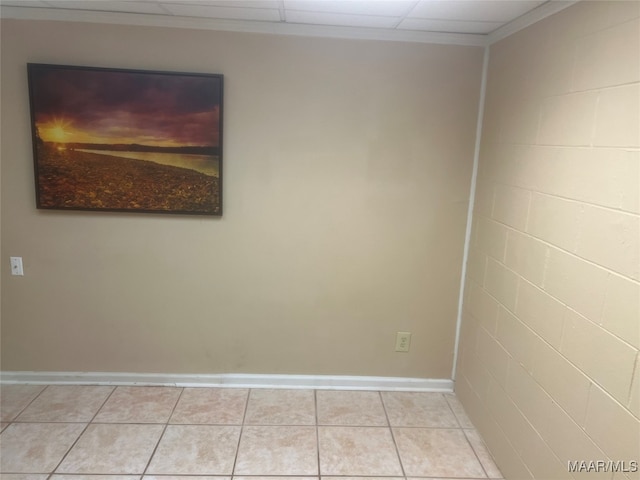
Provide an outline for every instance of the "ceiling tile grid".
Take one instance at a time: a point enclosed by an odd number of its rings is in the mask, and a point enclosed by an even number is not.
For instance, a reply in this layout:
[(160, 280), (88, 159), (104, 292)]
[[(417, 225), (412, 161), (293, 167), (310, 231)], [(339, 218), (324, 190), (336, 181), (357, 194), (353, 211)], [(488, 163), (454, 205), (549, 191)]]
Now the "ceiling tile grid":
[(488, 34), (546, 3), (546, 0), (229, 0), (225, 1), (201, 0), (0, 0), (0, 6), (6, 6), (77, 11), (110, 12), (153, 15), (172, 17), (196, 17), (202, 19), (254, 22), (266, 22), (282, 24), (364, 28), (424, 32), (441, 32), (459, 34)]

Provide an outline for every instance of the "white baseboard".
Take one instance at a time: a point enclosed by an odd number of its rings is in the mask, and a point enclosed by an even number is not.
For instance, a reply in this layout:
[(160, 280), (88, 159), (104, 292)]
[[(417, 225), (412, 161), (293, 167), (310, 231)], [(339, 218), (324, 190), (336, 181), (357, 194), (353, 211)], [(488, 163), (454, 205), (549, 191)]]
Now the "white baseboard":
[(6, 371), (0, 373), (0, 384), (43, 384), (66, 385), (105, 385), (205, 387), (270, 388), (345, 390), (417, 391), (415, 392), (453, 392), (453, 379), (439, 379), (361, 376), (297, 375), (241, 374), (171, 374), (92, 372), (56, 372)]

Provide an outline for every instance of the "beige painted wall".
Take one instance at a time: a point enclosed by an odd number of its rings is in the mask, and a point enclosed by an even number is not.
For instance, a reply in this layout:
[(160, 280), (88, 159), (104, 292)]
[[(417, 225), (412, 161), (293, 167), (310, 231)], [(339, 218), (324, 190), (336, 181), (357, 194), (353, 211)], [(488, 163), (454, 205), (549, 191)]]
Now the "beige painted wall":
[(492, 46), (474, 221), (473, 242), (469, 260), (460, 355), (456, 392), (488, 445), (507, 479), (640, 478), (640, 473), (569, 474), (567, 461), (611, 460), (628, 462), (640, 459), (640, 331), (640, 211), (639, 198), (640, 172), (640, 2), (581, 2)]
[[(451, 378), (457, 300), (480, 85), (482, 48), (471, 47), (293, 37), (187, 30), (49, 22), (5, 20), (2, 24), (2, 370), (164, 372), (171, 373), (268, 373), (337, 374)], [(39, 211), (35, 209), (26, 71), (27, 62), (221, 73), (225, 75), (224, 188), (225, 215), (220, 219), (183, 216)], [(396, 331), (413, 331), (411, 353), (394, 353)], [(10, 277), (8, 256), (23, 256), (25, 277)]]

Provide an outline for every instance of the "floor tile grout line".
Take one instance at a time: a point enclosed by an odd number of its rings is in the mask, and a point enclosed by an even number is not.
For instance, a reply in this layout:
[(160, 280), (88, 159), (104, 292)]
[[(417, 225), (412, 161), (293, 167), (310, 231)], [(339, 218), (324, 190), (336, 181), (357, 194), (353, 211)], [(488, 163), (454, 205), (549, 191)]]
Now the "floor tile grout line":
[(475, 427), (468, 417), (464, 408), (455, 394), (455, 392), (448, 394), (443, 394), (446, 402), (453, 413), (457, 421), (461, 428), (470, 428), (464, 426), (462, 421), (458, 415), (458, 414), (454, 409), (452, 405), (449, 401), (450, 395), (457, 401), (459, 405), (462, 409), (462, 414), (464, 414), (469, 424), (471, 424), (471, 428), (475, 429)]
[(23, 414), (25, 410), (33, 404), (44, 392), (44, 391), (48, 389), (51, 385), (45, 385), (43, 389), (38, 393), (34, 396), (34, 398), (29, 401), (17, 414), (13, 416), (9, 423), (13, 423), (17, 420), (19, 416)]
[(243, 436), (246, 418), (251, 397), (251, 393), (254, 389), (247, 389), (247, 393), (245, 403), (241, 425), (235, 452), (234, 461), (229, 475), (230, 475), (232, 479), (235, 474), (239, 453), (240, 444)]
[(486, 478), (490, 478), (485, 467), (476, 450), (466, 433), (464, 428), (463, 427), (462, 432), (464, 437), (467, 442), (471, 448), (471, 449), (474, 454), (484, 473)]
[[(255, 423), (248, 424), (232, 423), (227, 424), (217, 423), (178, 423), (156, 422), (93, 422), (92, 420), (91, 425), (131, 425), (146, 426), (157, 425), (180, 426), (199, 426), (224, 427), (312, 427), (317, 425), (312, 423), (275, 424)], [(368, 424), (316, 424), (320, 427), (327, 427), (336, 428), (340, 427), (351, 428), (385, 428), (390, 427), (408, 429), (447, 430), (455, 429), (472, 430), (476, 430), (475, 427), (437, 426), (427, 426), (421, 425), (417, 426), (405, 425), (394, 425), (380, 424), (376, 425)], [(78, 421), (70, 422), (37, 422), (13, 422), (12, 423), (25, 425), (32, 424), (86, 424), (87, 422)]]
[(403, 477), (406, 479), (407, 477), (403, 462), (399, 450), (392, 426), (389, 418), (387, 410), (382, 393), (383, 392), (378, 392), (379, 395), (388, 425), (388, 426), (394, 446)]
[[(365, 424), (353, 424), (317, 424), (320, 427), (327, 427), (336, 428), (340, 427), (351, 428), (385, 428), (390, 427), (408, 429), (447, 430), (455, 429), (472, 430), (476, 430), (475, 427), (441, 426), (427, 426), (423, 425), (413, 426), (409, 425)], [(97, 422), (91, 421), (90, 425), (131, 425), (146, 426), (157, 425), (180, 426), (199, 426), (222, 427), (242, 427), (243, 424), (237, 423), (178, 423), (156, 422)], [(313, 427), (317, 425), (313, 423), (298, 423), (278, 424), (253, 423), (249, 424), (244, 424), (245, 427)], [(33, 424), (86, 424), (87, 422), (80, 421), (68, 422), (57, 421), (57, 422), (34, 422), (13, 422), (10, 424), (20, 424), (24, 425)]]
[(96, 410), (94, 414), (75, 440), (52, 471), (51, 470), (50, 477), (58, 470), (69, 454), (77, 444), (94, 420), (100, 411), (108, 401), (111, 397), (117, 388), (114, 386), (111, 391), (106, 397), (102, 403)]
[(462, 423), (453, 409), (445, 394), (442, 394), (442, 397), (450, 412), (452, 413), (453, 417), (458, 425), (458, 427), (462, 429), (463, 428)]
[(180, 393), (169, 415), (168, 416), (161, 433), (159, 436), (154, 448), (140, 476), (141, 480), (146, 473), (154, 457), (167, 429), (169, 425), (170, 420), (174, 413), (176, 409), (178, 404), (184, 393), (186, 387), (178, 387), (181, 388)]
[[(443, 394), (445, 401), (449, 408), (453, 412), (454, 417), (458, 423), (467, 442), (470, 446), (482, 469), (485, 475), (485, 477), (490, 478), (488, 473), (478, 453), (468, 437), (465, 430), (467, 430), (462, 424), (462, 422), (453, 408), (446, 394)], [(453, 395), (459, 403), (454, 391)], [(474, 430), (477, 431), (474, 427), (468, 430)]]
[[(465, 428), (464, 428), (460, 419), (454, 410), (451, 404), (448, 399), (446, 394), (442, 394), (446, 404), (453, 415), (466, 441), (469, 445), (481, 468), (486, 478), (490, 478), (476, 450), (471, 442), (465, 432)], [(453, 394), (455, 397), (455, 392)]]
[[(181, 389), (180, 393), (168, 417), (166, 421), (166, 425), (172, 425), (171, 420), (183, 396), (185, 391), (186, 391), (186, 387), (177, 387)], [(172, 388), (176, 388), (174, 387), (169, 387)]]

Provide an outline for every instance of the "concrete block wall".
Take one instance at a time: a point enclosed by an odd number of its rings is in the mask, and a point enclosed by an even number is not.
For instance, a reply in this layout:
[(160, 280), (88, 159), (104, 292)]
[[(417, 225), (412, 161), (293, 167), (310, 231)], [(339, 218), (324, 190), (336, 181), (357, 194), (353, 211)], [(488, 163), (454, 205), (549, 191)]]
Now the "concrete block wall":
[[(468, 264), (456, 391), (507, 479), (563, 479), (580, 478), (618, 480), (640, 478), (630, 462), (640, 460), (640, 200), (640, 2), (583, 1), (491, 46), (487, 90), (472, 237)], [(568, 461), (624, 461), (589, 472), (569, 472)]]

